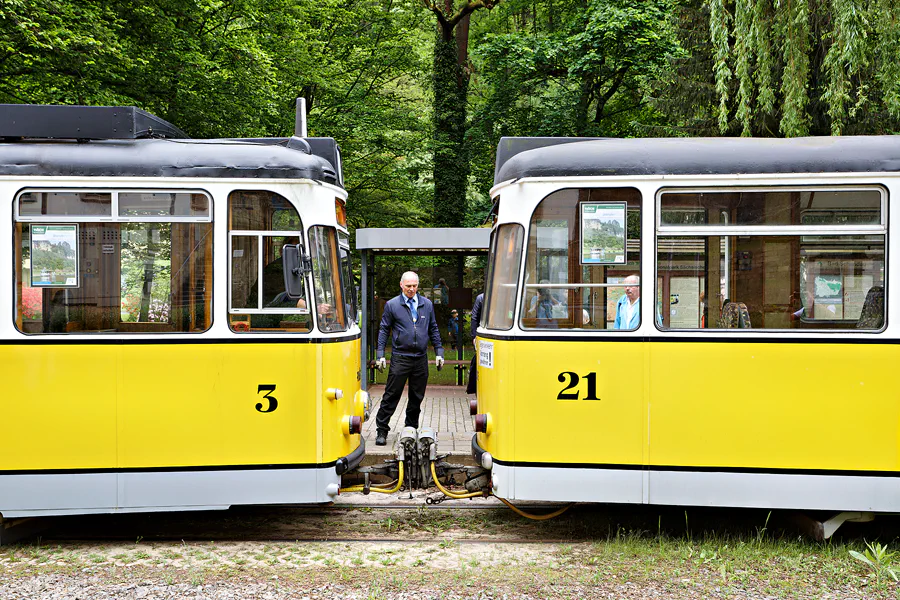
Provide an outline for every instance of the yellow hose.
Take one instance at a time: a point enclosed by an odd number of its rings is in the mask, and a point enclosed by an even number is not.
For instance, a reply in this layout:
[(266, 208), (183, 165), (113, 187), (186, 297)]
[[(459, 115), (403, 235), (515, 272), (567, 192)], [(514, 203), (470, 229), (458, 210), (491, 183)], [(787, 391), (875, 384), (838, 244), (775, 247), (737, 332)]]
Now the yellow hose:
[[(378, 493), (391, 494), (399, 491), (400, 487), (402, 486), (404, 474), (404, 465), (403, 461), (399, 461), (399, 472), (398, 479), (395, 483), (394, 487), (389, 489), (375, 486), (370, 486), (369, 491)], [(357, 485), (340, 489), (340, 493), (361, 492), (365, 490), (365, 485)]]
[(447, 496), (454, 499), (462, 499), (485, 495), (481, 492), (477, 492), (462, 494), (458, 494), (445, 489), (438, 480), (435, 467), (433, 460), (430, 464), (432, 477), (435, 484), (440, 491)]
[(524, 517), (534, 520), (547, 520), (559, 516), (574, 505), (574, 503), (566, 506), (554, 512), (544, 515), (533, 515), (520, 510), (505, 499), (499, 498), (500, 500), (516, 513)]

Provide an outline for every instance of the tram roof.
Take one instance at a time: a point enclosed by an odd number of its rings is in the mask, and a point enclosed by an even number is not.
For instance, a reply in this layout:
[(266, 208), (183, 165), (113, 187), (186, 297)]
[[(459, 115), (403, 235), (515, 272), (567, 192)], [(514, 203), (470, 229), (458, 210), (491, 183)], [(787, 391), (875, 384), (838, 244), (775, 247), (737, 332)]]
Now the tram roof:
[(151, 177), (264, 178), (304, 178), (338, 185), (342, 184), (334, 165), (325, 156), (337, 158), (337, 146), (332, 138), (270, 138), (253, 140), (229, 139), (209, 140), (175, 139), (93, 140), (89, 141), (61, 140), (29, 140), (0, 143), (0, 175), (40, 176)]
[(498, 147), (494, 183), (530, 177), (739, 174), (776, 173), (900, 172), (900, 136), (849, 136), (845, 137), (767, 138), (644, 138), (622, 139), (560, 138), (502, 138)]

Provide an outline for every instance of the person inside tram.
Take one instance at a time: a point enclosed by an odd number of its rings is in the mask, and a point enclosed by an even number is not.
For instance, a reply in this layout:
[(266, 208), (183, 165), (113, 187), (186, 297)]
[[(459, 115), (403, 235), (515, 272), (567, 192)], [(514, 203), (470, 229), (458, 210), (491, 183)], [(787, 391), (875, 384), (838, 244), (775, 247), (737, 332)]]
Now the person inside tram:
[[(549, 288), (541, 287), (537, 289), (537, 293), (532, 299), (528, 314), (532, 317), (536, 319), (536, 326), (546, 328), (557, 328), (557, 315), (565, 310), (565, 306), (554, 296)], [(548, 280), (541, 280), (541, 284), (549, 284)]]
[(630, 275), (624, 279), (624, 287), (625, 293), (619, 300), (617, 304), (616, 313), (613, 329), (629, 330), (636, 329), (640, 323), (640, 278), (636, 275)]

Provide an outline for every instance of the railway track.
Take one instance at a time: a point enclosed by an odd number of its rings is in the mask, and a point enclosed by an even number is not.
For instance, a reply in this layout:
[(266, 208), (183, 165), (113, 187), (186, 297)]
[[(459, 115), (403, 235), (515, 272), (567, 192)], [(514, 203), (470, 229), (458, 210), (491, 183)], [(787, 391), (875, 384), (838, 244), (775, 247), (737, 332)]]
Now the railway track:
[[(353, 543), (357, 542), (414, 544), (441, 541), (463, 544), (515, 543), (520, 544), (551, 544), (591, 542), (615, 538), (624, 532), (675, 537), (713, 535), (754, 537), (763, 529), (771, 533), (782, 532), (792, 537), (802, 532), (796, 523), (794, 513), (753, 510), (693, 509), (632, 506), (577, 505), (558, 518), (540, 522), (523, 519), (497, 502), (445, 505), (411, 505), (400, 502), (388, 502), (376, 506), (350, 504), (310, 507), (277, 506), (236, 508), (231, 510), (196, 513), (164, 513), (129, 515), (97, 515), (44, 519), (40, 538), (42, 543), (93, 544), (143, 541), (164, 543), (241, 542)], [(841, 536), (847, 538), (889, 534), (900, 531), (900, 519), (884, 517), (874, 526), (857, 525), (841, 530)], [(519, 507), (535, 514), (551, 512), (553, 505), (530, 504)]]

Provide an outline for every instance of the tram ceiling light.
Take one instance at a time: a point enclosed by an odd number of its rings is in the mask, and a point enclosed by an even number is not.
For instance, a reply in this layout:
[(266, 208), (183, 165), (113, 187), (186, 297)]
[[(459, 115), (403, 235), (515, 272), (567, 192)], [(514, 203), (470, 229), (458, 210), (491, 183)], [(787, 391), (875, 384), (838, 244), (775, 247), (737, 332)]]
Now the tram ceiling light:
[(473, 399), (469, 401), (470, 415), (475, 416), (478, 412), (478, 408), (477, 399)]
[(347, 415), (342, 420), (342, 430), (344, 434), (348, 436), (350, 435), (361, 434), (362, 421), (361, 417), (354, 415)]
[(326, 391), (326, 398), (330, 400), (339, 400), (343, 398), (343, 391), (338, 388), (328, 388)]

